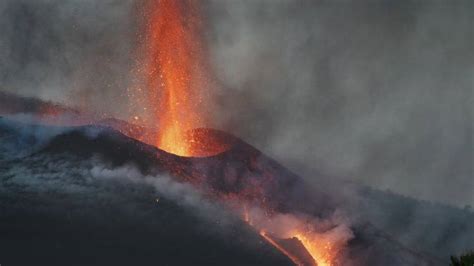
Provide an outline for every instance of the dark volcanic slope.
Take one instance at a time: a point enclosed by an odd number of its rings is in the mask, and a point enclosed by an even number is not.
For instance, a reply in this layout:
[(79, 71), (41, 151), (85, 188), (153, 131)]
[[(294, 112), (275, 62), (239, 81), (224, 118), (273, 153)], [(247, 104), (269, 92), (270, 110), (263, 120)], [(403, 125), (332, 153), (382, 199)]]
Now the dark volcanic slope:
[[(155, 176), (157, 183), (143, 182), (132, 177), (141, 175), (124, 171), (116, 171), (111, 167), (107, 168), (98, 157), (85, 158), (88, 149), (81, 149), (81, 138), (75, 138), (76, 143), (63, 142), (66, 136), (73, 137), (79, 134), (92, 142), (86, 144), (97, 149), (96, 154), (110, 157), (108, 166), (125, 162), (136, 155), (133, 150), (120, 151), (121, 147), (130, 139), (117, 142), (119, 137), (111, 131), (109, 141), (93, 135), (94, 131), (74, 130), (48, 141), (52, 128), (26, 126), (0, 120), (0, 260), (3, 265), (291, 265), (290, 261), (265, 242), (245, 224), (196, 196), (191, 190), (163, 177)], [(109, 149), (108, 141), (119, 149)], [(63, 148), (69, 148), (70, 152), (62, 153)]]

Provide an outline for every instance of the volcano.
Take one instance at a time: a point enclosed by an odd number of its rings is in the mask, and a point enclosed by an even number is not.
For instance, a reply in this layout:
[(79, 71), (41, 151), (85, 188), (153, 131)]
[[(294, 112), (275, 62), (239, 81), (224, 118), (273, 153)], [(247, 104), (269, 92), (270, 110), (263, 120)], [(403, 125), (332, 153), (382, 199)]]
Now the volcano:
[[(140, 141), (146, 129), (115, 119), (93, 119), (71, 109), (55, 105), (58, 111), (38, 119), (23, 119), (29, 115), (34, 117), (36, 110), (22, 109), (22, 97), (16, 97), (15, 109), (0, 119), (1, 203), (0, 229), (4, 237), (0, 238), (0, 248), (3, 261), (12, 265), (46, 264), (50, 265), (77, 264), (126, 264), (134, 263), (147, 264), (158, 261), (162, 264), (171, 265), (329, 265), (435, 265), (443, 263), (438, 257), (399, 242), (396, 237), (378, 228), (369, 219), (349, 224), (350, 236), (343, 246), (329, 242), (330, 264), (315, 249), (320, 247), (310, 242), (323, 243), (327, 232), (333, 232), (338, 224), (328, 223), (335, 210), (343, 209), (347, 202), (342, 201), (323, 187), (310, 186), (300, 177), (246, 142), (226, 132), (205, 128), (195, 129), (187, 133), (196, 141), (196, 150), (209, 156), (187, 157), (175, 155)], [(292, 218), (298, 222), (304, 217), (308, 221), (318, 220), (320, 224), (327, 224), (312, 238), (298, 227), (292, 227), (297, 231), (275, 229), (275, 217)], [(81, 125), (52, 124), (47, 121), (61, 114), (62, 109), (72, 113), (88, 123)], [(21, 256), (26, 251), (30, 256)]]

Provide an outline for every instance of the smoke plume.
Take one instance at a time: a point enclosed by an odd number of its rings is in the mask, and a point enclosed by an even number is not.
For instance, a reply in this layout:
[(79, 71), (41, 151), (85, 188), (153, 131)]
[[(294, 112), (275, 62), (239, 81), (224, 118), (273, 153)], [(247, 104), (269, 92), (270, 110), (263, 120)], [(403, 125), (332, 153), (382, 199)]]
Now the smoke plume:
[(311, 166), (323, 172), (414, 197), (462, 206), (474, 203), (473, 193), (472, 90), (474, 68), (470, 43), (474, 42), (472, 26), (472, 2), (429, 3), (416, 1), (341, 1), (336, 3), (327, 1), (244, 1), (212, 1), (209, 5), (210, 17), (209, 51), (213, 54), (214, 69), (223, 85), (222, 110), (223, 118), (236, 133), (284, 162), (293, 169), (302, 173), (302, 166)]

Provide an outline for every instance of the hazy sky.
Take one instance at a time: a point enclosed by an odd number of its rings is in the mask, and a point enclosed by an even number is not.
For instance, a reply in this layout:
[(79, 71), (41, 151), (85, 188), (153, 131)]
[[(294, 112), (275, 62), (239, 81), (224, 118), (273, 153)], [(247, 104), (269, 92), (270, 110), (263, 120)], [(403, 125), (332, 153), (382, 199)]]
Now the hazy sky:
[[(414, 197), (459, 205), (474, 204), (473, 149), (473, 103), (474, 65), (473, 50), (474, 1), (247, 1), (215, 0), (204, 2), (202, 8), (207, 30), (203, 33), (207, 43), (213, 75), (219, 85), (216, 89), (216, 123), (270, 154), (311, 181), (318, 182), (310, 169), (317, 169), (326, 174), (361, 182)], [(127, 102), (125, 91), (130, 85), (137, 36), (136, 9), (138, 1), (126, 0), (77, 1), (71, 0), (5, 0), (0, 2), (0, 89), (62, 102), (125, 118)]]

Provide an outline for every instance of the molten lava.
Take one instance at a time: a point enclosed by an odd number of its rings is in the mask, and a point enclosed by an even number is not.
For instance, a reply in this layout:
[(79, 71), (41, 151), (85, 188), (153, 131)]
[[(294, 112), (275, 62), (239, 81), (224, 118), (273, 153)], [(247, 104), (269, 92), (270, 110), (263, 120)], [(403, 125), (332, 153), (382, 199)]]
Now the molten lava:
[[(251, 226), (269, 243), (290, 259), (295, 265), (302, 266), (314, 266), (312, 265), (324, 266), (339, 265), (338, 257), (347, 241), (351, 237), (339, 230), (323, 232), (316, 232), (317, 223), (297, 216), (285, 214), (277, 214), (269, 215), (267, 211), (262, 212), (251, 213), (245, 204), (242, 209), (242, 219)], [(293, 245), (285, 244), (285, 241), (293, 242)], [(295, 240), (298, 244), (295, 249)], [(299, 244), (300, 249), (296, 248)], [(282, 220), (281, 217), (287, 217)]]
[(327, 243), (322, 242), (321, 240), (316, 238), (311, 232), (297, 232), (292, 236), (299, 240), (317, 263), (320, 266), (328, 266), (332, 265), (331, 263), (335, 258), (333, 257), (335, 252), (332, 251), (332, 243), (327, 242)]
[(147, 141), (168, 152), (182, 156), (199, 156), (192, 149), (194, 139), (189, 139), (186, 135), (188, 131), (205, 125), (207, 120), (205, 108), (209, 105), (204, 101), (210, 97), (204, 97), (208, 84), (206, 76), (203, 70), (206, 65), (202, 58), (203, 51), (200, 40), (200, 30), (201, 20), (197, 11), (197, 1), (183, 1), (149, 0), (145, 6), (145, 33), (143, 41), (143, 52), (145, 56), (140, 66), (144, 81), (143, 85), (147, 93), (146, 99), (148, 110), (152, 110), (158, 123), (158, 129), (153, 141)]

